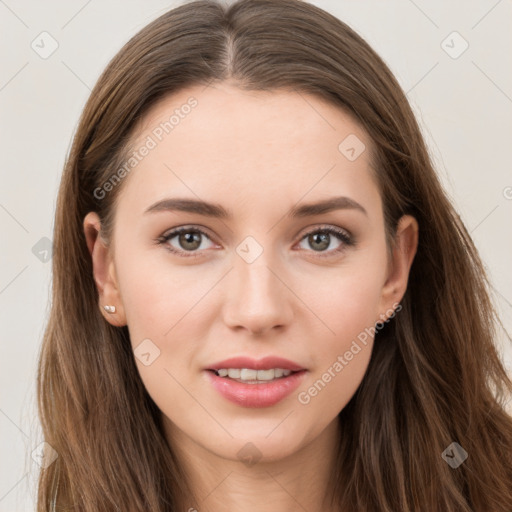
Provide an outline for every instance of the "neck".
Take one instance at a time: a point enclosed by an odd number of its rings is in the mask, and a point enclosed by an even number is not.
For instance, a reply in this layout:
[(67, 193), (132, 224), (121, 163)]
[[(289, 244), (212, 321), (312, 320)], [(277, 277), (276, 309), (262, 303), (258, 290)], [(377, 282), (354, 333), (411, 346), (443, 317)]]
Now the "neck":
[(310, 512), (328, 512), (334, 509), (330, 502), (337, 451), (339, 431), (337, 417), (312, 442), (286, 457), (268, 460), (264, 457), (256, 461), (244, 461), (224, 458), (196, 443), (164, 417), (164, 423), (168, 441), (184, 470), (194, 497), (185, 498), (178, 509), (189, 512), (212, 512), (227, 511), (262, 512), (295, 512), (300, 509)]

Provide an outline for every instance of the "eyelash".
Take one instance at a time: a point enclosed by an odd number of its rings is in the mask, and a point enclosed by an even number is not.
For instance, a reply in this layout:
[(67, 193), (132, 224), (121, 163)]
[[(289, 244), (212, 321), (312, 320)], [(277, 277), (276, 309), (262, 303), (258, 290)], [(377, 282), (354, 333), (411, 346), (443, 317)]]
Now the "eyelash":
[[(352, 237), (347, 231), (330, 226), (326, 227), (321, 227), (304, 234), (300, 240), (300, 242), (309, 236), (315, 234), (330, 234), (336, 236), (342, 243), (337, 249), (331, 250), (323, 254), (323, 251), (318, 252), (317, 257), (324, 258), (330, 257), (334, 254), (339, 254), (348, 247), (356, 245)], [(184, 232), (188, 232), (199, 233), (211, 240), (211, 237), (204, 231), (197, 227), (179, 227), (166, 234), (159, 237), (154, 241), (158, 244), (165, 244), (166, 249), (172, 253), (184, 257), (201, 257), (201, 251), (192, 251), (190, 252), (178, 250), (166, 243), (178, 235)]]

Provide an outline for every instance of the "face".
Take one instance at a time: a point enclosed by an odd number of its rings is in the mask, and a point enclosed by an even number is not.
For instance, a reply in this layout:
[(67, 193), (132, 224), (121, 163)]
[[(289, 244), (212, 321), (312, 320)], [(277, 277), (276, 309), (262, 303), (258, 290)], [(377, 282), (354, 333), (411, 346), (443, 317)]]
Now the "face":
[[(102, 304), (115, 304), (117, 313), (104, 316), (115, 325), (127, 325), (141, 379), (162, 414), (170, 438), (195, 445), (227, 459), (237, 460), (244, 445), (270, 461), (299, 451), (335, 425), (337, 416), (357, 390), (367, 369), (374, 341), (374, 325), (390, 316), (403, 295), (415, 247), (415, 219), (402, 218), (397, 236), (403, 240), (391, 254), (386, 245), (382, 201), (371, 168), (369, 137), (346, 112), (314, 96), (289, 92), (246, 92), (227, 82), (208, 87), (191, 87), (160, 101), (145, 117), (132, 141), (134, 148), (151, 147), (121, 182), (113, 238), (109, 251), (93, 241), (90, 227), (99, 226), (94, 213), (84, 220)], [(213, 203), (215, 207), (193, 207), (185, 201)], [(329, 200), (333, 208), (305, 208)], [(172, 128), (164, 124), (178, 108)], [(183, 201), (171, 204), (167, 199)]]

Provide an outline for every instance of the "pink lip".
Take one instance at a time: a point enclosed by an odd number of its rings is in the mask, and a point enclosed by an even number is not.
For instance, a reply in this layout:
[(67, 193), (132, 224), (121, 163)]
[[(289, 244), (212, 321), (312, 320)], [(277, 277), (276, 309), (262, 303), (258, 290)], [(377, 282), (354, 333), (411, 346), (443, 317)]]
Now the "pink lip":
[[(271, 382), (259, 384), (249, 384), (243, 383), (224, 377), (220, 377), (213, 371), (206, 371), (204, 372), (215, 389), (226, 399), (240, 406), (254, 408), (258, 408), (269, 407), (276, 404), (289, 395), (298, 387), (306, 374), (306, 370), (298, 371), (287, 376), (275, 380)], [(230, 364), (227, 368), (252, 368), (250, 366), (237, 364), (233, 366), (233, 360), (229, 360)], [(270, 368), (283, 368), (281, 359), (281, 363), (275, 366), (271, 365)], [(268, 366), (268, 363), (263, 363), (264, 359), (260, 363)], [(219, 366), (219, 368), (226, 368), (225, 366)], [(222, 364), (226, 364), (225, 360)]]
[(229, 369), (231, 368), (265, 370), (279, 368), (294, 371), (300, 371), (305, 369), (293, 361), (282, 358), (273, 356), (268, 356), (258, 360), (241, 356), (224, 360), (214, 364), (205, 369), (210, 370)]

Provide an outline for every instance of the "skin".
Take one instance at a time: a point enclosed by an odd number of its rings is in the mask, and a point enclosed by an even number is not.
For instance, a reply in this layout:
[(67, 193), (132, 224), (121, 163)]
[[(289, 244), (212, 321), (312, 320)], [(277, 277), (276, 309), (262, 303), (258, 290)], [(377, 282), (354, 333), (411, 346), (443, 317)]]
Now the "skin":
[[(297, 394), (308, 390), (351, 346), (361, 332), (393, 314), (406, 289), (409, 271), (417, 247), (418, 227), (415, 219), (406, 215), (400, 221), (393, 250), (386, 245), (381, 196), (371, 170), (371, 139), (349, 114), (310, 94), (280, 91), (265, 92), (243, 91), (226, 81), (208, 87), (194, 86), (163, 99), (147, 113), (134, 136), (135, 147), (192, 95), (199, 103), (124, 179), (116, 213), (113, 240), (108, 248), (97, 235), (101, 224), (93, 211), (84, 218), (84, 229), (92, 258), (102, 313), (110, 324), (128, 327), (134, 349), (146, 338), (156, 345), (161, 353), (148, 367), (135, 358), (143, 384), (163, 414), (167, 440), (187, 471), (201, 511), (235, 510), (254, 511), (296, 511), (299, 505), (310, 512), (330, 510), (324, 498), (334, 461), (338, 414), (360, 386), (373, 348), (373, 337), (335, 377), (306, 404), (300, 403)], [(260, 409), (243, 408), (226, 400), (205, 379), (204, 368), (217, 361), (242, 354), (258, 359), (271, 354), (293, 360), (308, 370), (300, 388), (274, 406)], [(170, 211), (144, 214), (145, 208), (166, 197), (192, 198), (218, 203), (234, 212), (231, 220), (221, 220), (190, 213)], [(201, 238), (198, 258), (175, 255), (154, 240), (178, 226), (201, 227), (209, 236)], [(342, 209), (307, 218), (290, 219), (285, 216), (291, 207), (336, 196), (347, 196), (366, 209)], [(305, 236), (327, 225), (350, 231), (356, 244), (334, 253), (344, 243), (331, 234), (327, 249)], [(337, 146), (349, 135), (354, 133), (367, 148), (355, 161), (349, 161)], [(248, 235), (254, 238), (264, 251), (250, 264), (235, 251)], [(243, 462), (236, 453), (250, 441), (260, 459), (253, 465)], [(187, 246), (176, 236), (166, 244), (186, 253)], [(104, 304), (116, 305), (116, 314), (105, 313)], [(192, 507), (192, 500), (181, 505), (184, 511)]]

